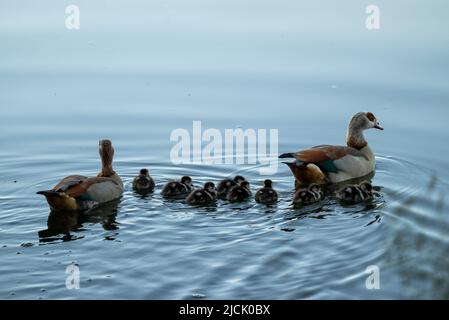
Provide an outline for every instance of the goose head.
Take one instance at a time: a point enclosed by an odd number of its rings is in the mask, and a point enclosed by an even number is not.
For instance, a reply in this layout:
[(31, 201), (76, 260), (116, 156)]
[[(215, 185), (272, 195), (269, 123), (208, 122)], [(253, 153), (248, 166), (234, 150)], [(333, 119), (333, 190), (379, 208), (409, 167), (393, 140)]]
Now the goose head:
[(350, 121), (347, 132), (347, 145), (360, 150), (368, 144), (364, 138), (363, 133), (364, 130), (375, 128), (373, 129), (384, 130), (373, 113), (369, 112), (359, 112), (354, 115)]

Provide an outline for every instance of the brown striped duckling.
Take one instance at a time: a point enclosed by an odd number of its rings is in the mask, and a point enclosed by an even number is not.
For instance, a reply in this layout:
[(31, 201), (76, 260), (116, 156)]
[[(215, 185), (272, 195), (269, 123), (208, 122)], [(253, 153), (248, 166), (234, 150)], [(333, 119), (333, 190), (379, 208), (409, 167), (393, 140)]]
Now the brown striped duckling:
[(208, 204), (213, 203), (217, 198), (217, 194), (215, 184), (211, 182), (206, 182), (203, 188), (194, 190), (187, 196), (186, 201), (189, 204), (195, 205)]
[(239, 175), (238, 175), (233, 178), (235, 179), (230, 179), (228, 178), (221, 181), (218, 185), (217, 190), (217, 194), (219, 198), (224, 199), (225, 199), (227, 195), (231, 188), (238, 185), (243, 181), (245, 181), (245, 178)]
[(89, 177), (78, 175), (72, 175), (63, 179), (50, 190), (40, 191), (36, 193), (45, 196), (48, 203), (51, 209), (60, 211), (77, 210), (82, 210), (89, 209), (99, 204), (105, 203), (120, 198), (124, 190), (123, 182), (118, 174), (114, 171), (112, 166), (114, 153), (114, 149), (110, 140), (99, 140), (99, 152), (101, 160), (102, 168), (96, 177)]
[(320, 185), (316, 184), (312, 184), (305, 188), (301, 188), (296, 191), (293, 198), (293, 204), (296, 205), (307, 205), (320, 201), (323, 196), (323, 193), (321, 188)]
[(138, 192), (152, 192), (155, 186), (155, 183), (153, 179), (149, 174), (149, 170), (144, 168), (145, 169), (141, 169), (139, 175), (134, 178), (133, 183), (133, 189), (134, 189)]
[(251, 195), (250, 187), (249, 182), (245, 180), (246, 181), (242, 181), (237, 185), (233, 186), (229, 191), (226, 197), (227, 200), (233, 202), (242, 202), (248, 199)]
[(255, 198), (256, 202), (266, 204), (268, 204), (276, 202), (278, 198), (277, 192), (273, 189), (272, 184), (272, 180), (268, 179), (267, 178), (264, 182), (264, 187), (259, 189), (256, 193)]
[(371, 183), (366, 181), (359, 184), (354, 184), (345, 186), (338, 190), (335, 195), (340, 200), (344, 202), (351, 203), (356, 203), (368, 200), (373, 197), (373, 189)]
[(161, 193), (163, 197), (170, 198), (183, 198), (187, 196), (192, 190), (193, 188), (192, 183), (192, 179), (188, 176), (183, 176), (180, 181), (172, 181), (167, 183), (164, 187)]

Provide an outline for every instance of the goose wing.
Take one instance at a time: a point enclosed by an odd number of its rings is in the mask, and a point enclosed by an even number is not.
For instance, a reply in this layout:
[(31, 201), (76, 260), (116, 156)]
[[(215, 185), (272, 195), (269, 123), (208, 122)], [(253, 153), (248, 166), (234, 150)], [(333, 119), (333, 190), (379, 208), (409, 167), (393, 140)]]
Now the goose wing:
[(342, 159), (345, 157), (362, 157), (366, 159), (366, 156), (360, 151), (354, 148), (343, 146), (320, 145), (294, 153), (293, 152), (293, 156), (298, 162), (312, 163), (317, 165), (322, 171), (335, 173), (339, 171), (338, 165), (334, 161)]

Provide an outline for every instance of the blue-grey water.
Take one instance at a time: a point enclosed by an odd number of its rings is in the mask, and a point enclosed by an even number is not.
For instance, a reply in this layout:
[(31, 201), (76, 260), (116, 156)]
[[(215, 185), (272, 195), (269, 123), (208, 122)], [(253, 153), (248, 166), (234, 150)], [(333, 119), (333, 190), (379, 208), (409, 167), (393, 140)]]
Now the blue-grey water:
[[(449, 298), (448, 178), (449, 28), (447, 1), (319, 1), (269, 0), (71, 1), (1, 0), (0, 7), (0, 299), (361, 299)], [(205, 128), (279, 129), (279, 152), (293, 151), (319, 144), (343, 144), (347, 122), (356, 111), (373, 111), (386, 131), (367, 131), (367, 138), (377, 156), (377, 169), (372, 183), (381, 191), (372, 201), (343, 207), (330, 196), (316, 205), (294, 210), (290, 205), (294, 181), (287, 167), (280, 163), (277, 173), (270, 176), (281, 196), (278, 205), (269, 208), (252, 202), (236, 205), (221, 201), (213, 208), (197, 208), (161, 199), (160, 190), (166, 181), (188, 173), (197, 184), (241, 173), (250, 181), (254, 192), (266, 177), (259, 174), (260, 165), (175, 165), (170, 162), (170, 133), (178, 127), (192, 131), (192, 121), (199, 120)], [(50, 187), (69, 174), (95, 175), (99, 171), (98, 139), (110, 137), (115, 147), (115, 168), (125, 182), (126, 191), (119, 201), (86, 214), (51, 213), (44, 199), (35, 192)], [(133, 192), (130, 183), (141, 167), (148, 167), (157, 182), (155, 193), (145, 198)], [(73, 3), (80, 7), (80, 30), (69, 30), (65, 26), (65, 7)], [(380, 30), (367, 30), (365, 8), (372, 3), (380, 7)], [(66, 267), (77, 263), (80, 271), (80, 289), (66, 289)], [(367, 289), (368, 266), (378, 266), (380, 289)]]

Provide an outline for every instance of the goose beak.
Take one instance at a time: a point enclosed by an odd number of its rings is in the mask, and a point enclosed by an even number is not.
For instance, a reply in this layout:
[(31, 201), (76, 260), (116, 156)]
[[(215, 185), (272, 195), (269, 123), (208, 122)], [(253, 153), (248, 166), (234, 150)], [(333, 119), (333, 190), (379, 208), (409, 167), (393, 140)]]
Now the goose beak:
[(374, 125), (374, 128), (381, 130), (384, 130), (384, 128), (377, 123)]

